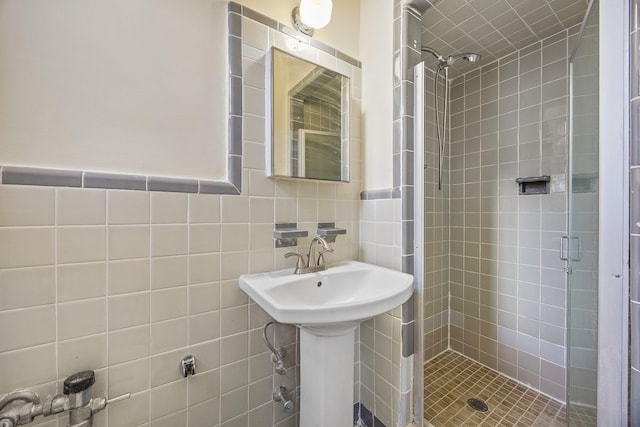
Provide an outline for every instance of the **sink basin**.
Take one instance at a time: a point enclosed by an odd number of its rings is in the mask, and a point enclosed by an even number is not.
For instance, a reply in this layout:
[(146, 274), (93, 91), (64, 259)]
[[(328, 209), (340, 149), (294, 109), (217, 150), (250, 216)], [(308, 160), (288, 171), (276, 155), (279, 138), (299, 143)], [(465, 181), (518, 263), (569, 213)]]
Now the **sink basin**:
[(326, 271), (299, 275), (293, 274), (293, 268), (269, 273), (246, 275), (240, 276), (240, 288), (278, 322), (295, 324), (300, 330), (300, 427), (353, 427), (353, 380), (355, 331), (361, 321), (389, 311), (407, 301), (413, 292), (413, 276), (374, 265), (353, 261), (348, 261), (330, 266)]
[(353, 322), (357, 323), (388, 311), (400, 305), (411, 296), (413, 279), (411, 275), (377, 266), (355, 261), (348, 261), (330, 266), (326, 271), (299, 275), (294, 275), (292, 269), (259, 274), (244, 275), (240, 277), (240, 288), (247, 294), (278, 322), (300, 325), (320, 325)]

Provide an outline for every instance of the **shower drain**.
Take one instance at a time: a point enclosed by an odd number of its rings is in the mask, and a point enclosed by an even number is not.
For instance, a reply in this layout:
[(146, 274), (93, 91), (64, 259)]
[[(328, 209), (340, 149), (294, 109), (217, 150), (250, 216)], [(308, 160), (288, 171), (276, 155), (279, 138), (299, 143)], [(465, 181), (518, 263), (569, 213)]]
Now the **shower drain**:
[(483, 412), (487, 412), (488, 411), (488, 407), (486, 403), (483, 400), (474, 398), (471, 398), (467, 400), (468, 405), (473, 409), (477, 411)]

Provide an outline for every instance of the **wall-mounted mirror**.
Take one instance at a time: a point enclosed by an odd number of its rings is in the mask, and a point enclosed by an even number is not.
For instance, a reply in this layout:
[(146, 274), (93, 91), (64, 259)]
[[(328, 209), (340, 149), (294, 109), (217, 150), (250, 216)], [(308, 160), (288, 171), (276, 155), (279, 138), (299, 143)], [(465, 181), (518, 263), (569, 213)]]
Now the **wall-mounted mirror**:
[(286, 178), (300, 178), (329, 181), (349, 182), (349, 78), (326, 68), (291, 55), (273, 47), (268, 60), (267, 86), (270, 91), (267, 95), (267, 118), (268, 134), (267, 154), (271, 161), (267, 163), (267, 173), (269, 177)]

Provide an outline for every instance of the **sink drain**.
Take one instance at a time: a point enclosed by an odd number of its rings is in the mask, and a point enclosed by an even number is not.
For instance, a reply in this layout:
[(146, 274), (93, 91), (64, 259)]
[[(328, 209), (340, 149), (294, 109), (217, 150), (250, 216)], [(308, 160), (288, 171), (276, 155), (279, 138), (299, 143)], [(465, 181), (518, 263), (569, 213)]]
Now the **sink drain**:
[(477, 411), (483, 412), (487, 412), (488, 411), (488, 407), (486, 403), (483, 400), (474, 398), (471, 398), (467, 400), (468, 405), (473, 409)]

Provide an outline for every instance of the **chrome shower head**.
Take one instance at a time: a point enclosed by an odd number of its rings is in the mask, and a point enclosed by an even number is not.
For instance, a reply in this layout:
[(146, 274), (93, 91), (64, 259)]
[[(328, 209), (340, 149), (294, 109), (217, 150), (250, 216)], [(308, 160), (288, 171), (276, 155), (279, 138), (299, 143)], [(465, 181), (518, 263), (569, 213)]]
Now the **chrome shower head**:
[(462, 53), (457, 55), (449, 56), (446, 60), (446, 62), (450, 65), (460, 60), (461, 60), (472, 63), (476, 63), (480, 61), (481, 57), (482, 56), (476, 53)]
[(426, 46), (422, 46), (420, 51), (429, 53), (435, 57), (439, 62), (439, 67), (444, 68), (449, 66), (460, 60), (472, 63), (476, 63), (480, 61), (482, 55), (475, 53), (463, 53), (455, 55), (450, 56), (446, 58), (441, 55), (434, 49), (430, 47)]

